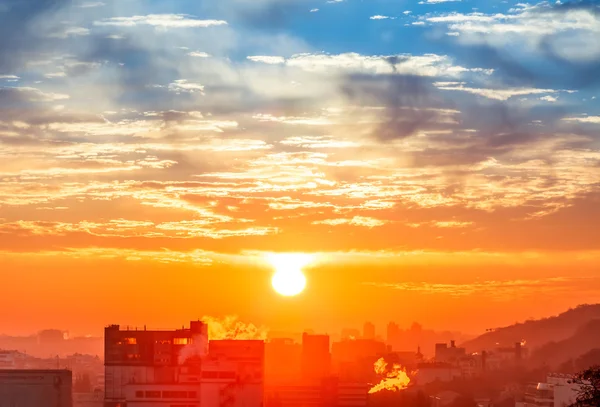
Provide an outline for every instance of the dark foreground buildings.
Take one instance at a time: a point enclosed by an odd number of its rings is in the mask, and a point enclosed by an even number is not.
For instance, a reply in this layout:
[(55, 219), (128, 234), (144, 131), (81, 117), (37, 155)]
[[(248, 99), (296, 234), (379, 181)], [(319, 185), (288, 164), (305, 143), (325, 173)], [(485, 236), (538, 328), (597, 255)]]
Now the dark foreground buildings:
[(72, 373), (67, 370), (0, 370), (0, 407), (72, 407)]

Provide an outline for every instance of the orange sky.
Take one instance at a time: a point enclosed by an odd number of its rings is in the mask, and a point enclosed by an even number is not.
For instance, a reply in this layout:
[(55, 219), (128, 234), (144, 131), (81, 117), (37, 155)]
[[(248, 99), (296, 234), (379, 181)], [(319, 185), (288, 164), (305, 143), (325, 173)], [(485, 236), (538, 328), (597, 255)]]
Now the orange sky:
[(6, 289), (0, 301), (2, 332), (27, 333), (51, 327), (71, 330), (73, 334), (99, 334), (105, 324), (118, 323), (125, 325), (170, 328), (206, 315), (234, 315), (272, 329), (298, 331), (309, 328), (319, 331), (337, 333), (341, 327), (360, 327), (365, 320), (376, 322), (380, 335), (388, 321), (394, 320), (405, 326), (417, 321), (431, 328), (459, 330), (472, 333), (530, 318), (555, 314), (580, 303), (597, 301), (600, 288), (596, 276), (598, 255), (588, 259), (580, 253), (545, 255), (446, 253), (368, 253), (353, 255), (342, 253), (318, 255), (314, 265), (307, 269), (308, 288), (300, 297), (284, 298), (274, 293), (270, 285), (271, 271), (256, 252), (234, 257), (211, 253), (145, 252), (95, 249), (85, 252), (6, 255), (1, 262)]
[[(474, 14), (471, 2), (381, 2), (307, 0), (115, 1), (87, 2), (18, 0), (0, 9), (0, 333), (26, 333), (53, 327), (97, 335), (109, 323), (172, 327), (194, 318), (232, 314), (275, 329), (333, 331), (374, 321), (381, 332), (388, 321), (476, 333), (523, 319), (554, 314), (581, 303), (600, 301), (600, 104), (597, 71), (600, 49), (596, 46), (600, 16), (594, 8), (545, 3), (534, 5), (482, 2)], [(273, 252), (302, 252), (316, 256), (306, 271), (309, 287), (297, 298), (284, 298), (272, 292), (266, 255)], [(272, 21), (280, 13), (291, 20)]]

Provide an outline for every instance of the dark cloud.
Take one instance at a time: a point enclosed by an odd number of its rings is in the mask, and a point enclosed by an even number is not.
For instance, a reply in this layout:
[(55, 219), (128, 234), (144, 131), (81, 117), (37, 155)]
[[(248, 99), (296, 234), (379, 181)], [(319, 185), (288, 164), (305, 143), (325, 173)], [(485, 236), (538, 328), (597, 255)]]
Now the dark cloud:
[(439, 97), (439, 93), (432, 84), (431, 79), (418, 76), (402, 75), (366, 75), (359, 74), (346, 76), (342, 86), (342, 92), (352, 103), (361, 106), (384, 106), (385, 122), (374, 130), (374, 136), (381, 140), (391, 140), (409, 137), (422, 130), (431, 130), (450, 127), (449, 123), (440, 123), (443, 114), (436, 109), (449, 108), (448, 104)]
[(42, 29), (40, 30), (40, 19), (47, 14), (55, 12), (72, 2), (69, 0), (0, 0), (0, 73), (10, 73), (21, 66), (23, 60), (36, 57), (36, 51), (45, 50), (53, 40), (47, 37)]

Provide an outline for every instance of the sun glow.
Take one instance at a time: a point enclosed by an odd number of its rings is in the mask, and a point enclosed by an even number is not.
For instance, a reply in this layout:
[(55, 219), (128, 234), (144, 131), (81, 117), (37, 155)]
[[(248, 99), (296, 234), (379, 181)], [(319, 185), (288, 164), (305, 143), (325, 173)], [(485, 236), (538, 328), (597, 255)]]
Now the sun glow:
[(275, 291), (281, 295), (286, 296), (295, 296), (301, 293), (306, 288), (306, 278), (301, 269), (306, 266), (313, 260), (312, 256), (303, 254), (273, 254), (268, 256), (269, 262), (275, 270), (272, 280), (272, 285)]

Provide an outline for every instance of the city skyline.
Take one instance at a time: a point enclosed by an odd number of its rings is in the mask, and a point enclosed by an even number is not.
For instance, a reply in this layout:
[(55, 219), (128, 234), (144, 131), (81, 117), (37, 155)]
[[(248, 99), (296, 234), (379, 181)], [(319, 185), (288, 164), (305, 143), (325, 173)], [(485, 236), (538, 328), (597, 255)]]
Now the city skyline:
[(463, 0), (184, 0), (176, 2), (161, 0), (0, 0), (0, 278), (0, 333), (25, 334), (50, 326), (96, 336), (109, 323), (171, 327), (174, 320), (233, 315), (274, 330), (327, 332), (372, 321), (380, 330), (391, 320), (408, 327), (415, 320), (428, 328), (477, 334), (518, 321), (551, 316), (582, 303), (600, 303), (600, 147), (599, 15), (597, 3), (588, 1), (538, 2)]

